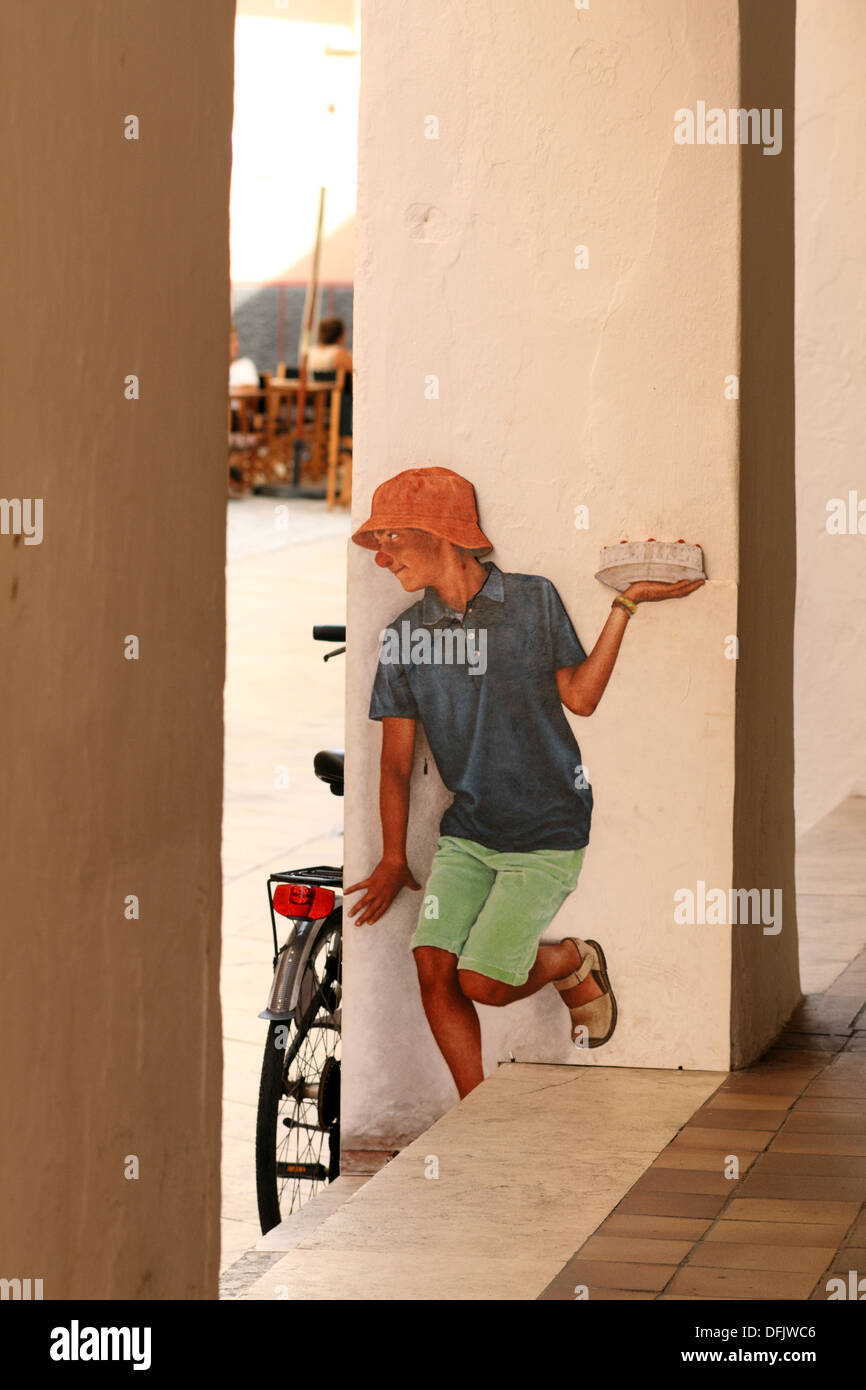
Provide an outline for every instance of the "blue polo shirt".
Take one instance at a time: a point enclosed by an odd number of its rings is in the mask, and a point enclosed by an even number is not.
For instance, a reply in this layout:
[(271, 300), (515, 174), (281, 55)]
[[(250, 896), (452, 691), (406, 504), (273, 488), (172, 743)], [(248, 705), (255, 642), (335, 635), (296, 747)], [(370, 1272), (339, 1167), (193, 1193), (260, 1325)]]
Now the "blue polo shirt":
[(543, 577), (501, 572), (494, 563), (486, 563), (487, 578), (462, 615), (455, 613), (432, 587), (383, 631), (369, 714), (371, 719), (412, 718), (421, 722), (442, 780), (454, 797), (441, 822), (440, 834), (471, 839), (495, 851), (572, 850), (588, 845), (593, 797), (584, 775), (579, 747), (564, 713), (555, 680), (557, 670), (579, 664), (587, 658), (553, 583)]

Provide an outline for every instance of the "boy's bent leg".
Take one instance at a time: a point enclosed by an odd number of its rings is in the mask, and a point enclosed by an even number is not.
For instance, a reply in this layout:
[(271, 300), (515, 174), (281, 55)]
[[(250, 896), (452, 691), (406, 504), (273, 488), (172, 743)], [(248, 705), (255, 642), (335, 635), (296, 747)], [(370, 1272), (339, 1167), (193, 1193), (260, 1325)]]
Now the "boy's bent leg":
[[(496, 867), (496, 880), (472, 928), (458, 962), (458, 975), (463, 993), (477, 1002), (500, 1007), (531, 995), (549, 983), (563, 979), (579, 968), (580, 952), (572, 939), (538, 946), (538, 939), (577, 884), (584, 857), (584, 848), (573, 851), (539, 851), (496, 854), (491, 861)], [(601, 993), (592, 975), (569, 991), (567, 1001), (571, 1006), (587, 1002)]]
[[(511, 985), (470, 970), (460, 969), (458, 973), (461, 990), (470, 1000), (494, 1006), (502, 1006), (530, 996), (548, 984), (564, 978), (577, 969), (580, 963), (580, 955), (572, 940), (567, 939), (562, 942), (541, 945), (527, 979), (522, 985)], [(602, 992), (590, 973), (587, 979), (568, 992), (568, 1003), (573, 1006), (600, 996)]]
[(424, 1010), (433, 1035), (453, 1078), (461, 1099), (483, 1081), (480, 1026), (476, 1009), (461, 989), (457, 974), (457, 955), (433, 946), (418, 946), (413, 952), (415, 959)]

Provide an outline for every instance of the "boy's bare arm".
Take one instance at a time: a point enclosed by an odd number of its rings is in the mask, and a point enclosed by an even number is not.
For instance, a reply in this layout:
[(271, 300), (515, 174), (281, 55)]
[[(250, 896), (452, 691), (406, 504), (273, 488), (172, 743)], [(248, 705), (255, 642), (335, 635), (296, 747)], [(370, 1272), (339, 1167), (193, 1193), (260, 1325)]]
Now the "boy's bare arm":
[[(623, 636), (630, 619), (621, 607), (613, 607), (592, 651), (579, 666), (560, 669), (556, 674), (557, 685), (561, 701), (571, 712), (584, 716), (592, 715), (607, 685), (618, 655)], [(629, 586), (624, 595), (637, 603), (683, 597), (697, 590), (705, 581), (701, 580), (664, 583), (657, 581), (641, 581)]]
[(379, 798), (383, 845), (382, 855), (378, 864), (367, 878), (345, 889), (346, 893), (366, 889), (365, 893), (349, 911), (350, 917), (359, 914), (357, 924), (374, 923), (384, 914), (402, 887), (419, 890), (420, 886), (411, 874), (406, 857), (406, 840), (409, 806), (409, 786), (414, 752), (415, 720), (389, 717), (382, 720), (383, 733), (380, 766), (380, 791)]

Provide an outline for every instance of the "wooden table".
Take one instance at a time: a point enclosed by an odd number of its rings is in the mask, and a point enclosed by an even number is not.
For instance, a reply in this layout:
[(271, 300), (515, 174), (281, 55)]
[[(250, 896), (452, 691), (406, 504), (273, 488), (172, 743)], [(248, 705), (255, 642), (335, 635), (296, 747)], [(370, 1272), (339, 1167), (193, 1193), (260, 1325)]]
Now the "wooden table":
[(253, 432), (252, 418), (256, 413), (256, 402), (264, 402), (266, 395), (266, 389), (258, 385), (229, 386), (228, 416), (229, 433), (232, 433), (232, 415), (236, 412), (238, 419), (238, 426), (237, 433), (249, 434)]
[[(266, 397), (266, 389), (258, 385), (229, 385), (228, 397), (229, 469), (233, 466), (240, 471), (242, 492), (252, 486), (257, 462), (258, 451), (265, 438), (263, 422), (257, 426), (256, 417), (264, 414), (263, 407)], [(236, 415), (237, 428), (233, 429), (233, 419)]]
[[(299, 484), (301, 446), (307, 431), (305, 418), (307, 398), (313, 398), (313, 419), (309, 432), (312, 481), (318, 481), (326, 470), (328, 445), (325, 412), (330, 393), (334, 391), (334, 382), (306, 381), (299, 378), (281, 378), (271, 377), (267, 385), (266, 436), (269, 458), (276, 454), (278, 438), (290, 441), (292, 450), (293, 486)], [(284, 400), (287, 404), (287, 435), (278, 436), (277, 429)]]

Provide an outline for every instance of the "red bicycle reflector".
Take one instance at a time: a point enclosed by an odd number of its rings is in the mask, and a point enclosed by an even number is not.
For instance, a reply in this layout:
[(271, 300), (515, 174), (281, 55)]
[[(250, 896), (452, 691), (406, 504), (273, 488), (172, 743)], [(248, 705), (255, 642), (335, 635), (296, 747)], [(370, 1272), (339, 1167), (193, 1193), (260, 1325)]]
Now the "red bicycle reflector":
[(301, 884), (279, 884), (273, 894), (273, 907), (275, 911), (288, 918), (299, 919), (318, 919), (327, 917), (333, 909), (335, 901), (335, 894), (333, 890)]

